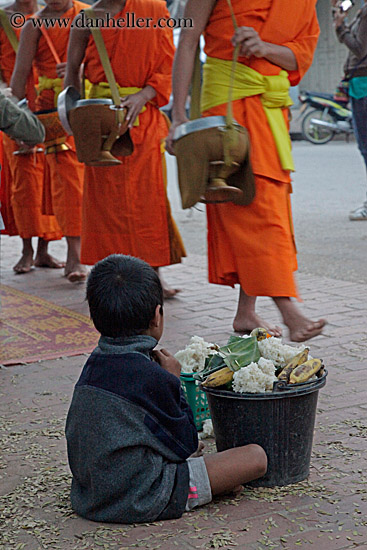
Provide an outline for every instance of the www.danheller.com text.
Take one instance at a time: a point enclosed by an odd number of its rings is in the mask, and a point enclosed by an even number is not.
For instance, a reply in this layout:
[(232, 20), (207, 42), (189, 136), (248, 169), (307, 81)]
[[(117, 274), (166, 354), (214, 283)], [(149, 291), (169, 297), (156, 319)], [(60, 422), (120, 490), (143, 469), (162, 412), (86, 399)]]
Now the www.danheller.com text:
[[(117, 18), (108, 13), (101, 17), (94, 18), (87, 16), (84, 12), (80, 12), (79, 16), (74, 20), (67, 18), (30, 18), (34, 27), (39, 28), (43, 26), (46, 28), (52, 28), (56, 27), (61, 28), (95, 28), (142, 28), (168, 28), (172, 29), (177, 28), (193, 28), (193, 21), (189, 18), (170, 18), (162, 17), (155, 20), (151, 17), (139, 17), (133, 12), (128, 12), (122, 17)], [(19, 28), (23, 27), (27, 20), (22, 13), (13, 13), (10, 17), (10, 23), (15, 28)]]

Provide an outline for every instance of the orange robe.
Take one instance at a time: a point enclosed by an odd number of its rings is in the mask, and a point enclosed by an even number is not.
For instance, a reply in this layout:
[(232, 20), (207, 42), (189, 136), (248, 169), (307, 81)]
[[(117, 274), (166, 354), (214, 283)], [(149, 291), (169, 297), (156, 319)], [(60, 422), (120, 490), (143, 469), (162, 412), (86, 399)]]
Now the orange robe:
[[(290, 203), (291, 184), (289, 171), (282, 170), (273, 137), (258, 95), (235, 101), (233, 105), (234, 118), (249, 131), (252, 148), (251, 158), (256, 184), (256, 198), (250, 206), (239, 206), (232, 203), (207, 206), (208, 234), (209, 282), (233, 286), (239, 282), (246, 294), (253, 296), (281, 296), (298, 297), (293, 274), (297, 267)], [(291, 85), (296, 85), (311, 64), (319, 32), (315, 9), (315, 0), (300, 0), (293, 2), (286, 0), (231, 0), (238, 25), (252, 27), (259, 33), (262, 40), (291, 48), (298, 62), (298, 70), (288, 72)], [(218, 0), (205, 30), (205, 50), (208, 56), (228, 60), (232, 59), (233, 49), (230, 40), (235, 32), (226, 0)], [(264, 75), (278, 75), (281, 69), (264, 59), (243, 57), (238, 60)], [(206, 111), (203, 116), (226, 115), (226, 105), (221, 105)], [(286, 109), (283, 116), (288, 117)]]
[[(5, 141), (12, 141), (3, 133), (1, 133), (2, 150), (1, 169), (0, 201), (1, 205), (1, 213), (5, 228), (1, 233), (13, 236), (18, 235), (18, 230), (15, 222), (13, 210), (11, 204), (11, 172), (9, 163), (13, 157), (6, 150), (6, 146)], [(0, 25), (0, 69), (3, 82), (9, 83), (15, 60), (15, 53), (8, 40), (3, 28)]]
[[(81, 258), (83, 263), (93, 264), (112, 253), (121, 253), (139, 257), (155, 267), (178, 263), (185, 252), (181, 239), (171, 214), (165, 187), (165, 166), (163, 142), (168, 132), (166, 119), (158, 108), (168, 103), (171, 87), (171, 70), (174, 51), (171, 30), (151, 29), (101, 29), (117, 83), (121, 87), (143, 87), (150, 84), (158, 93), (146, 106), (146, 110), (139, 115), (139, 125), (130, 130), (135, 149), (131, 156), (120, 158), (122, 165), (112, 167), (86, 167), (83, 203), (83, 224)], [(169, 17), (163, 2), (155, 0), (128, 0), (124, 10), (114, 17), (126, 17), (126, 12), (135, 13), (136, 17)], [(86, 49), (85, 66), (86, 78), (95, 84), (107, 81), (92, 36)]]
[(0, 163), (1, 167), (0, 178), (0, 196), (1, 214), (5, 228), (0, 233), (12, 236), (15, 236), (19, 234), (15, 221), (13, 210), (11, 204), (11, 193), (12, 189), (11, 184), (12, 183), (11, 174), (6, 147), (5, 141), (12, 141), (2, 132), (0, 132), (0, 136), (2, 153)]
[[(49, 241), (62, 238), (62, 234), (54, 216), (42, 215), (42, 195), (45, 159), (43, 153), (20, 155), (13, 154), (19, 147), (15, 141), (3, 134), (3, 157), (1, 191), (1, 210), (6, 228), (4, 232), (9, 235), (19, 235), (23, 238), (29, 238), (37, 236)], [(3, 81), (9, 84), (14, 67), (16, 55), (3, 29), (0, 26), (0, 68)], [(32, 75), (27, 84), (27, 97), (34, 101), (34, 79)], [(14, 29), (19, 39), (21, 29)]]
[[(84, 170), (84, 165), (77, 161), (73, 136), (68, 136), (66, 143), (70, 146), (69, 150), (46, 154), (47, 169), (45, 173), (48, 180), (44, 184), (51, 186), (52, 208), (63, 234), (70, 237), (76, 237), (81, 235), (82, 210), (82, 197)], [(69, 19), (68, 28), (62, 27), (47, 28), (47, 32), (53, 44), (61, 62), (66, 62), (67, 50), (71, 22), (80, 11), (89, 5), (73, 0), (73, 7), (62, 14), (62, 18)], [(57, 79), (56, 62), (45, 38), (41, 34), (35, 58), (35, 66), (40, 77), (46, 77), (50, 79)], [(53, 89), (46, 89), (41, 91), (36, 100), (36, 109), (40, 111), (56, 109), (56, 97)]]

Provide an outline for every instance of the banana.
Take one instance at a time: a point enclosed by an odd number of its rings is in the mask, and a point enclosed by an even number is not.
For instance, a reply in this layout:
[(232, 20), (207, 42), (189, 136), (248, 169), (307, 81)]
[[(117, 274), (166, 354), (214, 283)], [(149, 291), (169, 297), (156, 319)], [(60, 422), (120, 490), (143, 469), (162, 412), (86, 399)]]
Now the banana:
[(229, 382), (233, 379), (234, 372), (229, 369), (228, 367), (224, 367), (208, 376), (208, 378), (201, 384), (206, 387), (216, 387), (221, 386)]
[(323, 367), (321, 359), (311, 359), (297, 367), (291, 372), (290, 377), (289, 384), (295, 384), (305, 382), (307, 381)]
[(278, 376), (278, 379), (281, 380), (287, 381), (288, 383), (291, 372), (298, 366), (302, 364), (307, 361), (308, 358), (309, 348), (305, 348), (305, 349), (294, 357), (293, 358), (283, 369)]
[(250, 333), (250, 336), (255, 337), (256, 337), (257, 341), (260, 341), (265, 339), (269, 337), (270, 336), (266, 329), (260, 327), (255, 329)]

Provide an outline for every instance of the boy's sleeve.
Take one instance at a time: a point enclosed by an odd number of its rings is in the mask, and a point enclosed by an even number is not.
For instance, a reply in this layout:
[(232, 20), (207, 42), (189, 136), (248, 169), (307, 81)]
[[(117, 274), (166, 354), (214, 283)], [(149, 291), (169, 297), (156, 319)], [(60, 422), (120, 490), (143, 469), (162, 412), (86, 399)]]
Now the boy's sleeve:
[(0, 92), (0, 129), (12, 138), (18, 141), (22, 141), (28, 145), (32, 146), (37, 144), (43, 142), (45, 134), (44, 127), (37, 118), (27, 109), (21, 109), (10, 99), (6, 97)]
[(181, 460), (185, 460), (198, 449), (198, 436), (193, 415), (182, 390), (180, 380), (175, 376), (164, 371), (158, 374), (163, 375), (159, 383), (155, 384), (157, 390), (152, 397), (151, 401), (151, 405), (145, 417), (144, 424), (149, 428), (153, 435), (178, 456)]
[(161, 366), (140, 354), (134, 353), (128, 353), (121, 355), (91, 355), (76, 386), (87, 385), (97, 387), (117, 395), (140, 407), (144, 413), (142, 420), (153, 436), (159, 440), (170, 451), (169, 455), (178, 462), (183, 461), (196, 451), (198, 446), (198, 436), (192, 412), (183, 394), (179, 378), (165, 371)]

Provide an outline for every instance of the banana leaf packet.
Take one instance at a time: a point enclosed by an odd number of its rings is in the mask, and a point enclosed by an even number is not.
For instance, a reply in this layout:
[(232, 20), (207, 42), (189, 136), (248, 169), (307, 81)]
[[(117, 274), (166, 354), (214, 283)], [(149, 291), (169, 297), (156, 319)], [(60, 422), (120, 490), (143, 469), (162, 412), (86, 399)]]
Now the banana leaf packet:
[(225, 367), (227, 367), (234, 372), (237, 371), (253, 362), (258, 362), (261, 357), (256, 337), (251, 337), (245, 338), (238, 336), (231, 335), (226, 345), (219, 348), (218, 352), (206, 358), (204, 370), (193, 374), (193, 378), (201, 382), (202, 382), (211, 374)]

